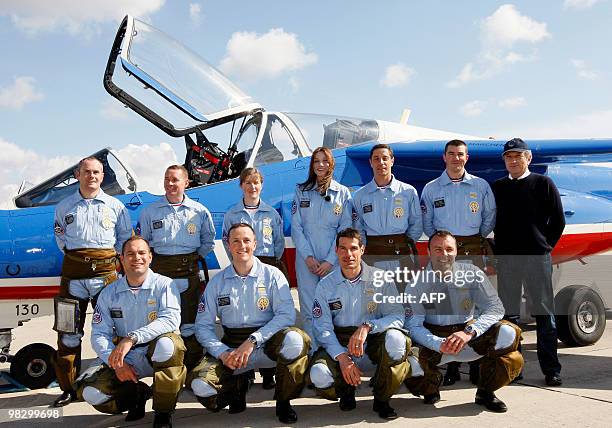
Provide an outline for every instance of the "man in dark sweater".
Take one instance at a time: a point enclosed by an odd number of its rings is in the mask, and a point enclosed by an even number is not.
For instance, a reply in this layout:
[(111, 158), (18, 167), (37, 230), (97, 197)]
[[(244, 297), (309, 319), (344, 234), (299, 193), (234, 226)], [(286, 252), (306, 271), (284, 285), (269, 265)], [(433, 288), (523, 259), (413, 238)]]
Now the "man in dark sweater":
[(533, 156), (525, 142), (519, 138), (515, 138), (505, 143), (503, 157), (509, 176), (497, 180), (492, 187), (497, 207), (497, 217), (495, 229), (496, 252), (499, 256), (498, 275), (498, 291), (505, 308), (506, 317), (516, 322), (520, 313), (521, 291), (523, 286), (532, 301), (532, 312), (535, 316), (537, 327), (537, 355), (547, 386), (558, 386), (563, 383), (560, 376), (561, 366), (557, 354), (557, 333), (554, 315), (554, 296), (552, 282), (552, 266), (550, 253), (560, 238), (565, 226), (564, 214), (559, 193), (554, 183), (549, 177), (530, 172), (528, 168)]

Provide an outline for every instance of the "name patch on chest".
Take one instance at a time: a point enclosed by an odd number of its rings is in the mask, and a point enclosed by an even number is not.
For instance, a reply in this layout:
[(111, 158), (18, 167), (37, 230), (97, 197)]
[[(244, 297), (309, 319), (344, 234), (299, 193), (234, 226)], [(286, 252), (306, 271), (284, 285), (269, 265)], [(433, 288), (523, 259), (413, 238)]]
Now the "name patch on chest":
[(72, 214), (68, 214), (70, 215), (65, 216), (65, 220), (66, 224), (70, 224), (73, 223), (74, 219), (74, 215)]
[(334, 300), (336, 301), (328, 302), (329, 308), (331, 310), (338, 310), (342, 309), (343, 306), (341, 301), (339, 300)]
[(439, 199), (434, 201), (434, 208), (441, 208), (445, 206), (445, 200), (443, 199)]
[(301, 200), (300, 203), (300, 208), (306, 208), (310, 207), (310, 200)]
[(218, 297), (217, 302), (218, 300), (218, 306), (220, 307), (230, 305), (230, 297), (228, 296), (221, 296), (223, 297)]
[(435, 310), (435, 304), (433, 303), (423, 303), (423, 307), (427, 310)]
[(154, 229), (161, 229), (163, 226), (163, 221), (161, 220), (156, 220), (155, 222), (154, 220), (152, 224), (153, 228)]
[(123, 318), (122, 310), (120, 309), (111, 309), (110, 313), (112, 318)]
[(364, 215), (366, 213), (369, 213), (373, 211), (373, 206), (370, 204), (366, 205), (365, 205), (362, 207)]

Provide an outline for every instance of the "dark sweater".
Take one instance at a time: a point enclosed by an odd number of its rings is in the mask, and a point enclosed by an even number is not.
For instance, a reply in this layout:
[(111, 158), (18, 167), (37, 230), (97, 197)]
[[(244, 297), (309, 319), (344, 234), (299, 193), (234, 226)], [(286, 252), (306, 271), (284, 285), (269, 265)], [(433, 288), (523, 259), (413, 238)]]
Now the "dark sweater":
[(511, 180), (507, 176), (494, 182), (492, 188), (495, 197), (497, 208), (496, 226), (494, 230), (495, 236), (496, 253), (508, 255), (540, 255), (550, 252), (561, 237), (565, 224), (564, 214), (560, 196), (556, 186), (550, 178), (536, 173), (532, 173), (525, 178), (518, 180)]

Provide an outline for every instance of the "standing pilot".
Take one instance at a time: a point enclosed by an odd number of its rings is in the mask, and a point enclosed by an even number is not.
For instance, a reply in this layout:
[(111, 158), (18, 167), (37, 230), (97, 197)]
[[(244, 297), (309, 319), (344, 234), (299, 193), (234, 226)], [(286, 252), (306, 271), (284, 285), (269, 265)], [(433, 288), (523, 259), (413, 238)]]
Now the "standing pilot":
[(126, 207), (116, 199), (108, 195), (101, 189), (104, 174), (102, 162), (93, 156), (80, 160), (74, 175), (79, 182), (79, 190), (59, 203), (55, 210), (55, 234), (57, 245), (64, 253), (59, 295), (55, 300), (55, 329), (58, 333), (58, 350), (54, 359), (55, 372), (59, 385), (63, 392), (52, 404), (56, 407), (66, 406), (77, 397), (73, 385), (79, 371), (81, 360), (81, 342), (88, 303), (91, 299), (93, 307), (101, 290), (117, 278), (117, 256), (123, 244), (132, 234), (131, 218)]
[[(125, 276), (111, 284), (100, 294), (92, 321), (92, 347), (103, 364), (96, 370), (86, 374), (79, 389), (83, 398), (101, 412), (115, 414), (129, 411), (125, 421), (134, 421), (144, 417), (146, 401), (152, 396), (155, 413), (154, 427), (171, 427), (171, 412), (175, 409), (177, 398), (186, 376), (186, 370), (183, 364), (185, 347), (180, 336), (174, 332), (178, 330), (180, 321), (180, 299), (177, 285), (169, 278), (155, 273), (148, 269), (153, 255), (146, 240), (139, 236), (133, 236), (124, 243), (121, 259), (125, 270)], [(138, 379), (153, 376), (152, 390)]]
[(376, 144), (370, 151), (370, 165), (373, 171), (374, 179), (354, 193), (353, 205), (357, 218), (356, 227), (366, 239), (365, 260), (371, 264), (384, 269), (394, 269), (398, 267), (410, 269), (414, 269), (414, 262), (410, 255), (416, 255), (416, 243), (421, 236), (423, 229), (422, 221), (417, 192), (413, 186), (398, 180), (392, 175), (392, 169), (394, 162), (394, 156), (391, 147), (385, 144)]
[(185, 366), (191, 370), (203, 355), (202, 349), (194, 335), (194, 324), (201, 291), (199, 272), (199, 263), (214, 247), (215, 229), (210, 212), (201, 204), (192, 200), (184, 193), (189, 183), (188, 172), (183, 165), (172, 165), (166, 169), (164, 177), (165, 195), (142, 210), (137, 228), (137, 232), (150, 243), (154, 253), (151, 269), (155, 272), (174, 279), (181, 294), (181, 334), (187, 349), (185, 356)]
[[(492, 250), (486, 238), (494, 229), (496, 211), (495, 200), (489, 184), (483, 179), (470, 174), (466, 172), (465, 166), (469, 158), (467, 146), (462, 140), (451, 140), (445, 146), (443, 157), (446, 168), (440, 177), (426, 184), (421, 195), (421, 204), (424, 232), (429, 238), (438, 230), (446, 230), (451, 232), (455, 237), (457, 244), (457, 260), (469, 260), (481, 269), (485, 269), (484, 255), (492, 256)], [(450, 363), (444, 378), (444, 385), (450, 385), (460, 378), (459, 371), (459, 363)], [(470, 365), (470, 378), (476, 384), (478, 367), (476, 363)]]
[[(399, 388), (404, 380), (411, 372), (411, 366), (408, 359), (411, 355), (410, 340), (403, 330), (404, 310), (400, 303), (395, 303), (398, 293), (393, 282), (383, 282), (381, 270), (368, 266), (360, 260), (365, 248), (358, 230), (349, 228), (336, 235), (336, 250), (340, 267), (321, 280), (317, 287), (312, 310), (314, 331), (318, 342), (324, 347), (314, 354), (310, 376), (312, 383), (322, 396), (334, 400), (340, 398), (340, 409), (347, 412), (356, 408), (355, 389), (361, 382), (362, 370), (372, 362), (378, 366), (372, 381), (374, 400), (373, 409), (381, 418), (390, 420), (398, 417), (389, 403), (390, 398)], [(383, 299), (392, 298), (394, 304)]]
[[(261, 263), (253, 254), (257, 243), (253, 229), (249, 224), (240, 223), (231, 226), (228, 232), (228, 242), (232, 256), (232, 264), (217, 274), (208, 284), (199, 306), (196, 321), (196, 336), (208, 352), (189, 375), (187, 382), (200, 402), (209, 410), (218, 411), (229, 404), (229, 413), (240, 413), (246, 409), (246, 394), (248, 387), (248, 371), (262, 367), (276, 367), (276, 413), (281, 423), (291, 423), (297, 421), (297, 416), (290, 404), (290, 400), (298, 397), (303, 387), (307, 368), (310, 339), (304, 332), (293, 326), (295, 322), (295, 309), (286, 278), (278, 268)], [(224, 333), (220, 339), (216, 332), (216, 320), (218, 316)]]
[[(311, 312), (316, 286), (321, 278), (329, 273), (337, 261), (335, 250), (335, 239), (338, 232), (351, 226), (352, 220), (351, 196), (348, 188), (333, 180), (335, 161), (329, 148), (319, 147), (314, 150), (310, 162), (308, 180), (296, 186), (292, 210), (291, 230), (296, 249), (296, 260), (295, 264), (301, 315), (306, 333), (312, 338), (312, 317)], [(317, 345), (313, 338), (312, 351), (316, 351)]]

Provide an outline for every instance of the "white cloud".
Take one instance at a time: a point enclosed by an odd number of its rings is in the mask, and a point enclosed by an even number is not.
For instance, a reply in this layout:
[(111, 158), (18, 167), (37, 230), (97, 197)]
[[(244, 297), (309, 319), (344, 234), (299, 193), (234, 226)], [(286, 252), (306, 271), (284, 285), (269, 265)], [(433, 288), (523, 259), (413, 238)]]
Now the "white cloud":
[(543, 139), (552, 138), (612, 138), (612, 109), (590, 112), (572, 117), (562, 118), (558, 120), (536, 125), (526, 126), (522, 129), (518, 127), (509, 132), (499, 132), (494, 135), (520, 135), (526, 138), (539, 138)]
[(191, 20), (195, 23), (199, 23), (201, 20), (201, 16), (202, 8), (201, 4), (197, 3), (190, 3), (189, 6), (189, 15)]
[(26, 104), (42, 100), (44, 97), (43, 93), (39, 91), (34, 87), (35, 79), (28, 76), (21, 76), (15, 78), (12, 86), (0, 87), (0, 109), (17, 110), (22, 110)]
[(474, 117), (478, 116), (482, 114), (485, 108), (487, 103), (483, 101), (475, 100), (467, 103), (463, 105), (459, 108), (459, 112), (466, 117)]
[(111, 120), (125, 120), (130, 118), (130, 114), (129, 110), (121, 103), (114, 98), (111, 98), (104, 101), (100, 110), (100, 114), (105, 118)]
[(576, 71), (579, 78), (587, 80), (594, 80), (599, 78), (601, 72), (589, 68), (585, 61), (577, 59), (572, 59), (570, 62), (574, 67)]
[(446, 84), (450, 87), (456, 88), (475, 81), (489, 78), (499, 73), (511, 65), (519, 62), (530, 61), (536, 58), (534, 51), (528, 52), (521, 52), (521, 46), (533, 45), (551, 37), (546, 23), (540, 22), (521, 14), (514, 5), (506, 4), (501, 6), (491, 15), (480, 22), (480, 33), (481, 47), (477, 59), (464, 65), (457, 77)]
[(299, 81), (295, 76), (291, 76), (288, 80), (289, 85), (293, 94), (296, 94), (299, 90), (300, 86), (300, 82)]
[[(129, 165), (137, 176), (138, 188), (139, 192), (145, 190), (155, 194), (163, 194), (163, 175), (166, 167), (173, 164), (182, 164), (182, 161), (178, 163), (176, 154), (170, 144), (162, 142), (158, 145), (151, 146), (147, 144), (139, 145), (130, 144), (121, 149), (116, 150), (121, 159)], [(142, 161), (146, 158), (146, 162)]]
[(3, 183), (0, 187), (0, 208), (6, 209), (13, 208), (12, 200), (16, 194), (23, 179), (32, 184), (36, 184), (67, 168), (78, 161), (78, 157), (68, 156), (60, 156), (50, 157), (41, 155), (35, 151), (23, 149), (15, 144), (4, 140), (0, 137), (0, 152), (2, 155), (0, 158), (0, 182)]
[(381, 86), (389, 88), (397, 88), (402, 87), (407, 85), (411, 79), (416, 73), (413, 68), (409, 67), (402, 63), (395, 63), (397, 64), (390, 65), (386, 67), (384, 77), (380, 81)]
[(595, 5), (599, 0), (565, 0), (563, 5), (564, 9), (574, 9), (581, 10), (588, 9)]
[(315, 53), (307, 52), (303, 44), (299, 42), (296, 34), (286, 32), (281, 28), (272, 29), (265, 34), (259, 35), (254, 32), (237, 32), (233, 34), (227, 44), (226, 53), (220, 64), (220, 69), (226, 73), (235, 75), (248, 80), (256, 80), (262, 78), (273, 78), (285, 72), (297, 70), (316, 63), (318, 58)]
[(160, 9), (166, 0), (111, 0), (99, 1), (65, 0), (44, 1), (36, 0), (3, 0), (0, 4), (0, 15), (8, 15), (15, 26), (26, 33), (33, 35), (42, 32), (61, 30), (74, 35), (83, 33), (88, 34), (99, 32), (99, 25), (109, 21), (118, 22), (128, 13), (138, 17), (145, 18), (150, 14)]
[[(82, 153), (77, 156), (58, 156), (50, 157), (41, 155), (34, 151), (24, 149), (13, 143), (0, 138), (0, 184), (0, 209), (6, 209), (13, 208), (12, 201), (17, 192), (22, 181), (26, 180), (30, 184), (35, 185), (77, 163), (80, 158), (90, 153)], [(133, 169), (137, 177), (139, 191), (145, 190), (157, 194), (163, 194), (163, 172), (168, 165), (178, 163), (176, 154), (171, 145), (162, 142), (158, 145), (129, 145), (117, 151), (121, 159)]]
[(507, 98), (498, 102), (498, 107), (506, 109), (513, 109), (525, 106), (527, 105), (527, 103), (524, 97), (517, 96), (513, 97)]

